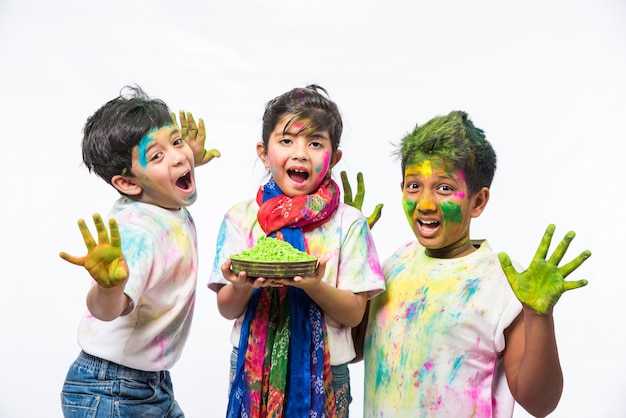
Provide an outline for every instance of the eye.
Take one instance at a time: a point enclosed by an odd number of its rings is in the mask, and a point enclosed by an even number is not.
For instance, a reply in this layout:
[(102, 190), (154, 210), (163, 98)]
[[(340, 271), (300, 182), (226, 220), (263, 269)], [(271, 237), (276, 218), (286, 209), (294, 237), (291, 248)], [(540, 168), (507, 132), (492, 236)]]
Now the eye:
[(409, 191), (414, 192), (418, 190), (419, 190), (420, 187), (418, 183), (416, 182), (408, 182), (406, 183), (404, 188)]
[(451, 195), (455, 190), (456, 189), (447, 184), (443, 184), (439, 186), (438, 186), (437, 190), (443, 195)]
[(174, 138), (173, 145), (176, 146), (183, 145), (184, 143), (183, 139), (181, 138), (176, 138), (175, 140)]
[(289, 138), (283, 138), (279, 140), (279, 143), (283, 145), (290, 145), (293, 141)]
[(315, 141), (313, 141), (309, 143), (309, 146), (313, 148), (323, 148), (324, 146), (321, 142)]
[(154, 161), (160, 158), (164, 154), (161, 152), (156, 152), (155, 155), (154, 153), (150, 159), (150, 161)]

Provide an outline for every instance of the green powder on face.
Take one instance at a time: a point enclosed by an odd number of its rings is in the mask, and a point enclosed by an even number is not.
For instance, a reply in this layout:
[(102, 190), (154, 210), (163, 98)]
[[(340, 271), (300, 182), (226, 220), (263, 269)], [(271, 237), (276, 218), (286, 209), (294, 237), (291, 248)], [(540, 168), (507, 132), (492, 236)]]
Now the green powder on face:
[(232, 259), (244, 261), (279, 262), (298, 262), (315, 260), (316, 257), (296, 249), (288, 242), (269, 237), (261, 237), (255, 246), (238, 254), (231, 256)]

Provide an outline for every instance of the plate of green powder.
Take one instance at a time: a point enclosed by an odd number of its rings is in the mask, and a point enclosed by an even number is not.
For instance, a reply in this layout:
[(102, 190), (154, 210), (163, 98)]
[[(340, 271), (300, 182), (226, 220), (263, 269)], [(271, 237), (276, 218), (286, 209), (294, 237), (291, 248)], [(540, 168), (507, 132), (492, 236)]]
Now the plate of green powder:
[(248, 277), (285, 278), (292, 278), (296, 276), (310, 276), (314, 274), (317, 266), (317, 258), (305, 252), (299, 251), (287, 242), (270, 237), (261, 237), (257, 242), (255, 246), (240, 253), (231, 256), (231, 267), (235, 275), (244, 270)]

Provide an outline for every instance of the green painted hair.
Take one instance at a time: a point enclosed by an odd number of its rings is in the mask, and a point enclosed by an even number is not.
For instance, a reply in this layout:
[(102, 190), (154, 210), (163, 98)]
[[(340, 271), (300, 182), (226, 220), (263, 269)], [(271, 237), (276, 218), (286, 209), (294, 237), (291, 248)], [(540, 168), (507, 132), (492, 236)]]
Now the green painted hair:
[(407, 164), (427, 158), (439, 158), (450, 164), (453, 169), (461, 170), (465, 174), (470, 194), (475, 194), (484, 187), (490, 188), (496, 169), (496, 154), (491, 145), (487, 140), (483, 131), (475, 126), (465, 111), (452, 111), (448, 115), (435, 117), (421, 126), (417, 125), (414, 130), (403, 138), (395, 154), (400, 157), (403, 178)]

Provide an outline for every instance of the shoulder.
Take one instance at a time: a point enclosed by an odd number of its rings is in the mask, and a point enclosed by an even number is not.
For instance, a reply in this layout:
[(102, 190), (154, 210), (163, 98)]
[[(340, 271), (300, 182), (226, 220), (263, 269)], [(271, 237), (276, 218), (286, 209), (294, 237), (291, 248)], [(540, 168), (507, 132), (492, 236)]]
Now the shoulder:
[(331, 218), (336, 221), (339, 221), (343, 224), (362, 224), (367, 225), (367, 220), (361, 211), (351, 206), (344, 203), (340, 203), (337, 209)]
[(409, 257), (413, 258), (414, 257), (424, 252), (424, 247), (416, 240), (412, 240), (407, 242), (406, 242), (399, 247), (385, 260), (385, 264), (394, 262), (398, 259)]
[(226, 216), (240, 216), (254, 214), (255, 217), (259, 210), (259, 206), (255, 199), (249, 199), (247, 200), (238, 202), (232, 205), (226, 212)]
[(108, 217), (115, 219), (119, 227), (121, 234), (133, 232), (134, 233), (144, 232), (149, 235), (162, 235), (161, 231), (174, 229), (194, 233), (195, 229), (195, 225), (190, 213), (185, 207), (178, 210), (168, 210), (155, 205), (138, 202), (123, 197), (116, 201)]

